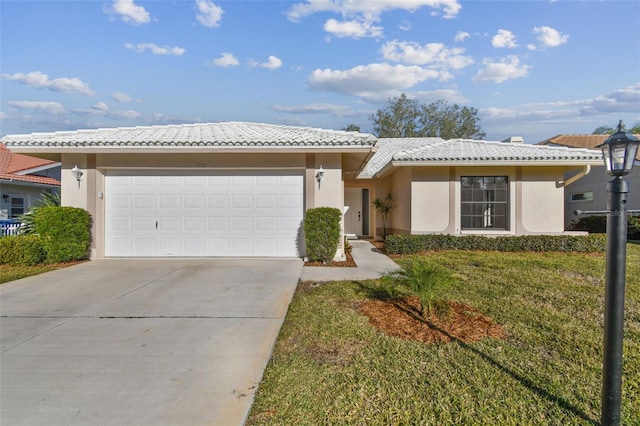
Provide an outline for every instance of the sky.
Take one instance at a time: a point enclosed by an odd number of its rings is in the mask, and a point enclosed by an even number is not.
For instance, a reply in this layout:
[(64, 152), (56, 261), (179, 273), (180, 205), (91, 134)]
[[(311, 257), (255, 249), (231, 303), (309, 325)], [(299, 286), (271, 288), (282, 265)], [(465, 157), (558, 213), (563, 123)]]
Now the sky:
[(403, 93), (426, 104), (439, 100), (475, 108), (487, 140), (502, 140), (511, 136), (523, 136), (526, 143), (536, 143), (559, 134), (589, 134), (602, 125), (616, 126), (621, 118), (629, 128), (640, 121), (640, 1), (576, 1), (338, 0), (284, 0), (62, 1), (0, 0), (0, 136), (35, 132), (207, 122), (242, 121), (334, 129), (339, 130), (353, 124), (369, 133), (373, 131), (372, 114)]

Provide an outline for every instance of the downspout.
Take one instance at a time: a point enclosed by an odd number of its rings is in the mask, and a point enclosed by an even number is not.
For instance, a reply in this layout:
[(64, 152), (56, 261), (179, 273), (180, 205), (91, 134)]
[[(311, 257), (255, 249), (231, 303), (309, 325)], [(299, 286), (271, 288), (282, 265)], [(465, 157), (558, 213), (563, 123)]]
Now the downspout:
[(577, 181), (585, 176), (590, 173), (591, 169), (591, 165), (587, 164), (587, 165), (583, 166), (583, 170), (575, 175), (564, 181), (559, 181), (556, 186), (559, 188), (562, 187), (566, 187)]

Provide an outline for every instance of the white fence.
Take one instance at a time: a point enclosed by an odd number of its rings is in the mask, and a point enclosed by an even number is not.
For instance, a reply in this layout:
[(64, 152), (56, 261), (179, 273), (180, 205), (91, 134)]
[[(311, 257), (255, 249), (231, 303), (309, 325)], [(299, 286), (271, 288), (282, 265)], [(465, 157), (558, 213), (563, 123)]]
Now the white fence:
[(0, 220), (0, 237), (12, 235), (16, 235), (19, 231), (19, 229), (23, 223), (12, 220)]

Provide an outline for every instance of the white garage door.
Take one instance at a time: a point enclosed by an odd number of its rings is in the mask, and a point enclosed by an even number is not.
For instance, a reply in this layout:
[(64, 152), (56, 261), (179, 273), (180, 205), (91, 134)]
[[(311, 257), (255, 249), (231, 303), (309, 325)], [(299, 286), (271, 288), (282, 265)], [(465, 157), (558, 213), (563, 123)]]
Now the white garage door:
[(287, 172), (199, 171), (195, 172), (177, 171), (107, 171), (105, 186), (105, 255), (123, 257), (182, 256), (254, 256), (299, 257), (298, 240), (303, 218), (303, 179), (301, 171)]

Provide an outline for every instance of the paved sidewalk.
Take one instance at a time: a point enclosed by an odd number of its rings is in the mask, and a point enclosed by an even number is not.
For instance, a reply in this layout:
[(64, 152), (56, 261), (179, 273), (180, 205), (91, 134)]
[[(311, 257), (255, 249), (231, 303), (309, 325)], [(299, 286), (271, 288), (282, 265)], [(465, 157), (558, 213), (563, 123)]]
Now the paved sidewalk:
[(377, 279), (386, 272), (399, 269), (399, 266), (383, 253), (372, 245), (369, 241), (363, 240), (350, 240), (353, 249), (351, 254), (358, 267), (337, 267), (309, 266), (303, 267), (300, 279), (303, 281), (326, 281), (349, 280), (356, 280)]

